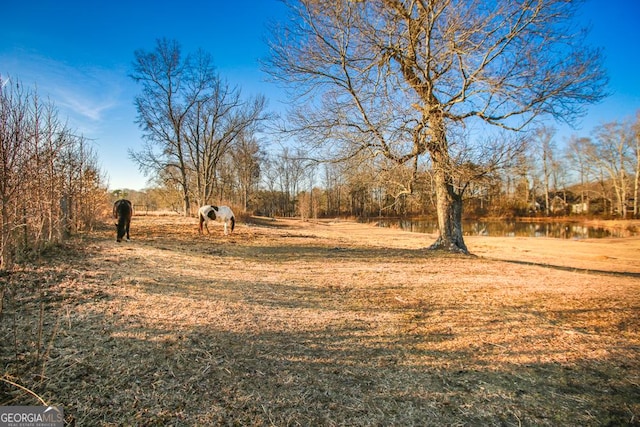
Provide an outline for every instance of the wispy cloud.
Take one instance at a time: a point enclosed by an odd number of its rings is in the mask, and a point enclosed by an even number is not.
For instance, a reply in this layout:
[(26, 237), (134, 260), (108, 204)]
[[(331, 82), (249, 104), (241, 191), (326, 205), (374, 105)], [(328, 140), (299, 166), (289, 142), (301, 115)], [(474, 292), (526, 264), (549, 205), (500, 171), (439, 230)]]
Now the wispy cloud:
[(87, 132), (102, 126), (109, 113), (126, 103), (130, 102), (129, 96), (125, 96), (124, 87), (127, 83), (126, 72), (121, 70), (112, 70), (91, 66), (71, 66), (63, 62), (32, 54), (21, 52), (15, 55), (7, 56), (0, 56), (0, 75), (9, 76), (27, 86), (36, 88), (40, 96), (49, 98), (57, 106), (62, 118), (68, 117), (70, 124), (83, 132)]

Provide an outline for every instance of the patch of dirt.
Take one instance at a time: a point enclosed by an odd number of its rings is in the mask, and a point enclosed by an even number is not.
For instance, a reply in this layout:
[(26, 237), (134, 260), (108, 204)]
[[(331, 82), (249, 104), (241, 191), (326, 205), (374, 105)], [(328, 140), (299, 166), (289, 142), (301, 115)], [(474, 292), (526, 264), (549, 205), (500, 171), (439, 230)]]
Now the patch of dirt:
[(0, 405), (54, 404), (63, 406), (69, 425), (507, 425), (632, 425), (640, 421), (640, 284), (638, 258), (640, 239), (589, 241), (472, 237), (466, 243), (475, 256), (448, 255), (425, 250), (435, 237), (344, 221), (253, 220), (239, 225), (229, 237), (213, 226), (211, 235), (198, 235), (195, 218), (138, 216), (132, 222), (132, 242), (116, 243), (112, 228), (78, 237), (66, 246), (52, 251), (39, 263), (1, 277), (2, 301), (0, 332), (2, 371), (0, 386)]

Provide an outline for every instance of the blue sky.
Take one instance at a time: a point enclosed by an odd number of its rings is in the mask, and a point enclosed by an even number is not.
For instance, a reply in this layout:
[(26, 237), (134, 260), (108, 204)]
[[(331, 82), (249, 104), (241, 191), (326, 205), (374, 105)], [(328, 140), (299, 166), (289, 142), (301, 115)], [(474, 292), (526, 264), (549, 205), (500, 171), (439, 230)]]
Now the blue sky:
[[(201, 48), (212, 55), (220, 75), (232, 84), (238, 84), (245, 95), (265, 94), (272, 109), (279, 109), (286, 100), (282, 92), (266, 80), (257, 61), (267, 55), (265, 23), (283, 18), (285, 8), (278, 0), (203, 0), (180, 2), (137, 0), (85, 1), (4, 0), (0, 6), (0, 76), (16, 78), (28, 86), (36, 86), (40, 95), (51, 99), (70, 126), (92, 140), (102, 168), (107, 175), (110, 189), (128, 188), (141, 189), (146, 186), (146, 179), (128, 157), (127, 149), (136, 149), (141, 139), (141, 133), (135, 123), (136, 112), (132, 102), (139, 89), (128, 76), (136, 49), (153, 50), (157, 38), (176, 39), (187, 54)], [(605, 122), (629, 118), (640, 109), (640, 29), (640, 0), (587, 0), (579, 20), (592, 26), (589, 42), (604, 49), (612, 96), (602, 103), (591, 107), (588, 114), (574, 129), (558, 125), (558, 140), (572, 135), (588, 136), (594, 126)]]

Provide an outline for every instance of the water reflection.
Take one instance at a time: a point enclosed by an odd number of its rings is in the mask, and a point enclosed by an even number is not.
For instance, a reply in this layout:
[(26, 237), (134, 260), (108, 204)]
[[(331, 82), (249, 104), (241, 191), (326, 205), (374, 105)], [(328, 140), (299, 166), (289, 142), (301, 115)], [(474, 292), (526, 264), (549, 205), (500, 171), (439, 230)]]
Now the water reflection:
[[(594, 227), (572, 222), (537, 222), (515, 221), (463, 221), (463, 235), (501, 236), (520, 237), (546, 237), (570, 239), (621, 237), (628, 237), (636, 234), (627, 230), (611, 229), (600, 227)], [(408, 231), (431, 234), (437, 233), (437, 222), (429, 220), (411, 219), (384, 219), (376, 221), (380, 227), (396, 227)]]

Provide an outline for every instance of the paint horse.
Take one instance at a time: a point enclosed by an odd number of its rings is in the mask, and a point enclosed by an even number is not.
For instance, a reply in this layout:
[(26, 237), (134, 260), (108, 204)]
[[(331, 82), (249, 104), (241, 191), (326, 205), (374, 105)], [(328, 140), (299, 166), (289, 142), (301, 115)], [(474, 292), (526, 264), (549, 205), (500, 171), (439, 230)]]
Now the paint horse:
[(130, 238), (129, 233), (131, 219), (133, 214), (133, 210), (132, 205), (130, 201), (125, 199), (120, 199), (115, 202), (113, 208), (113, 215), (116, 220), (117, 218), (116, 226), (117, 232), (117, 236), (116, 241), (121, 242), (123, 237), (124, 237), (126, 233), (126, 238), (127, 242)]
[(233, 231), (235, 226), (235, 217), (231, 209), (227, 206), (219, 206), (205, 205), (200, 207), (198, 212), (199, 220), (199, 233), (203, 234), (203, 224), (206, 229), (208, 234), (210, 234), (208, 226), (208, 221), (216, 221), (224, 223), (224, 234), (228, 236), (228, 224), (230, 223), (231, 227), (231, 231)]

